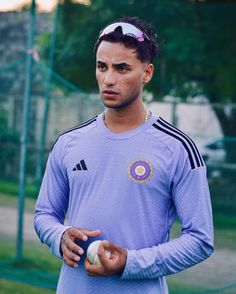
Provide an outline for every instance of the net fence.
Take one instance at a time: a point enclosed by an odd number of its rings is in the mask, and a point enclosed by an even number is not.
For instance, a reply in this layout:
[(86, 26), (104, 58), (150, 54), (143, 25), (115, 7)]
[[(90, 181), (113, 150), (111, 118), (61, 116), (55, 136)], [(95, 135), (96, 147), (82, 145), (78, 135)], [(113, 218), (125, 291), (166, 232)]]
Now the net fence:
[[(199, 277), (198, 281), (192, 278), (193, 284), (186, 283), (186, 277), (179, 276), (175, 279), (170, 278), (170, 293), (177, 294), (204, 293), (222, 293), (231, 294), (236, 293), (236, 280), (235, 276), (236, 262), (236, 216), (236, 138), (232, 136), (224, 136), (222, 130), (222, 123), (217, 115), (219, 109), (235, 112), (235, 105), (217, 104), (211, 104), (202, 100), (189, 103), (178, 101), (172, 97), (166, 97), (166, 101), (154, 102), (150, 97), (150, 93), (145, 93), (145, 102), (150, 110), (155, 114), (160, 116), (183, 131), (195, 141), (206, 163), (214, 213), (214, 220), (216, 228), (216, 246), (222, 256), (217, 263), (209, 263), (209, 267), (203, 267), (198, 271), (206, 275), (212, 272), (213, 278), (209, 276), (208, 282), (203, 283), (204, 278), (194, 272), (187, 277)], [(15, 255), (16, 232), (9, 228), (17, 224), (17, 202), (18, 188), (21, 135), (23, 123), (23, 107), (25, 80), (25, 70), (27, 54), (23, 53), (15, 59), (0, 65), (0, 73), (0, 198), (1, 222), (7, 230), (0, 230), (1, 243), (0, 248), (0, 278), (55, 290), (61, 262), (52, 257), (46, 248), (37, 241), (35, 236), (31, 238), (24, 235), (24, 259), (20, 262), (16, 262)], [(38, 192), (40, 177), (39, 168), (43, 170), (47, 159), (48, 153), (53, 143), (61, 133), (81, 123), (102, 112), (104, 108), (97, 93), (85, 93), (79, 88), (64, 79), (58, 74), (50, 69), (42, 60), (33, 63), (32, 76), (32, 86), (30, 96), (30, 109), (29, 113), (26, 167), (26, 188), (25, 195), (30, 206), (25, 208), (29, 216), (24, 226), (32, 226), (32, 216), (34, 203)], [(219, 275), (217, 266), (223, 266)], [(46, 110), (46, 97), (50, 99)], [(41, 146), (44, 157), (40, 157)], [(42, 136), (46, 143), (42, 146)], [(45, 112), (49, 112), (45, 121)], [(14, 210), (7, 210), (10, 206)], [(50, 85), (47, 83), (50, 76)], [(44, 126), (46, 131), (42, 133)], [(230, 261), (226, 260), (225, 255)]]

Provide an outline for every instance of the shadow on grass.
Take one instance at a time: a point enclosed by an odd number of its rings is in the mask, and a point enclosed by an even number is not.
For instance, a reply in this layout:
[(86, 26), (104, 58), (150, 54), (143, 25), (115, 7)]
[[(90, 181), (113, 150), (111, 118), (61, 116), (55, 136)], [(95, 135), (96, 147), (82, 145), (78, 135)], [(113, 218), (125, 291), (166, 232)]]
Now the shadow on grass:
[(55, 290), (58, 279), (58, 273), (56, 273), (45, 271), (40, 263), (29, 259), (23, 259), (20, 262), (13, 259), (7, 259), (0, 262), (0, 278), (12, 281), (15, 281), (30, 285), (51, 289)]

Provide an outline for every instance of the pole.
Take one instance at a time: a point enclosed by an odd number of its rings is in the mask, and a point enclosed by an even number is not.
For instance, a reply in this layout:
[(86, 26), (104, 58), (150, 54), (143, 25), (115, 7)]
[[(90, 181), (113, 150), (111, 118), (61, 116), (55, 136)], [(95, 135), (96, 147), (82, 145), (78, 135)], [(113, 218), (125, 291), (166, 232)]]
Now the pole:
[(42, 171), (44, 159), (45, 143), (46, 145), (47, 128), (48, 120), (50, 104), (50, 96), (52, 80), (53, 76), (52, 77), (52, 72), (54, 64), (54, 57), (56, 42), (56, 37), (59, 19), (59, 12), (60, 4), (58, 3), (56, 10), (54, 21), (53, 30), (51, 35), (50, 44), (49, 55), (49, 59), (47, 71), (47, 82), (45, 92), (45, 100), (43, 117), (42, 124), (40, 139), (38, 158), (36, 173), (36, 182), (39, 187), (39, 183), (40, 184), (42, 176)]
[(23, 123), (20, 144), (20, 157), (19, 180), (19, 186), (18, 209), (17, 237), (16, 252), (16, 258), (19, 262), (22, 258), (23, 254), (23, 228), (24, 206), (25, 187), (26, 175), (26, 167), (25, 169), (26, 161), (28, 133), (29, 116), (30, 104), (31, 84), (32, 68), (32, 55), (28, 53), (33, 47), (34, 39), (35, 17), (35, 0), (32, 0), (30, 11), (30, 19), (28, 35), (28, 41), (27, 46), (28, 52), (26, 62), (26, 72), (25, 85), (23, 105)]
[(175, 97), (174, 100), (172, 103), (172, 122), (173, 126), (177, 127), (178, 120), (177, 115), (177, 101)]

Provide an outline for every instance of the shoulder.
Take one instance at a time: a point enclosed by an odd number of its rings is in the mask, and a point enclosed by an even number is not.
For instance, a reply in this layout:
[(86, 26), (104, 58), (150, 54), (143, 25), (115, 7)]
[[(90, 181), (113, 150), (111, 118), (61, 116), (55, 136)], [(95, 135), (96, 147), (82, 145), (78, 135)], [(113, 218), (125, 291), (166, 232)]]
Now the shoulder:
[(166, 148), (170, 149), (173, 156), (179, 157), (188, 159), (190, 164), (191, 169), (194, 169), (198, 167), (204, 166), (203, 160), (195, 144), (192, 139), (183, 132), (169, 123), (163, 119), (159, 117), (153, 125), (157, 133), (158, 139), (162, 141), (162, 143), (166, 145)]
[(76, 136), (78, 136), (81, 134), (87, 133), (89, 131), (94, 128), (96, 124), (97, 116), (94, 117), (74, 127), (67, 130), (60, 134), (54, 142), (51, 148), (51, 152), (53, 150), (55, 146), (64, 146), (71, 140)]

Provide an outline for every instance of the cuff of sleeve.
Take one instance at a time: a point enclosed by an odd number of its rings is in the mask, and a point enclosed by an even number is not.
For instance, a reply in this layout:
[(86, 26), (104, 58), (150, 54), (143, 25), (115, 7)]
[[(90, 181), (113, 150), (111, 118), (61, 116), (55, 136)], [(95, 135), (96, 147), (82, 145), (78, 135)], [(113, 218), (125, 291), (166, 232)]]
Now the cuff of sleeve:
[(62, 236), (65, 231), (71, 227), (72, 226), (63, 226), (65, 225), (61, 226), (61, 227), (57, 229), (56, 236), (50, 248), (51, 253), (55, 256), (61, 259), (62, 259), (62, 256), (60, 248), (61, 240)]
[(136, 251), (134, 250), (127, 250), (127, 256), (126, 265), (124, 269), (123, 273), (121, 277), (121, 279), (134, 279), (133, 273), (135, 273), (136, 269)]
[(125, 268), (121, 277), (121, 279), (151, 279), (158, 278), (163, 275), (163, 263), (162, 259), (160, 255), (157, 251), (157, 247), (153, 246), (152, 248), (146, 248), (136, 251), (138, 250), (127, 250), (127, 260)]

